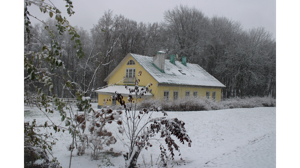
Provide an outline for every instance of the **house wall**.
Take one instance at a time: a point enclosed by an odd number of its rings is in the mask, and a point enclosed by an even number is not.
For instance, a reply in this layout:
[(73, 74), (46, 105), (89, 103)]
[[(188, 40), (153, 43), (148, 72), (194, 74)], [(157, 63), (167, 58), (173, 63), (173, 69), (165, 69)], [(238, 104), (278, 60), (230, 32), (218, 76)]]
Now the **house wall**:
[[(126, 69), (129, 68), (135, 68), (135, 76), (137, 77), (139, 71), (142, 71), (142, 75), (138, 77), (140, 79), (139, 86), (146, 86), (150, 83), (152, 83), (152, 86), (150, 87), (152, 90), (152, 92), (155, 96), (157, 93), (157, 82), (142, 66), (136, 61), (134, 59), (131, 55), (125, 62), (116, 72), (113, 76), (109, 79), (108, 84), (112, 84), (123, 85), (135, 85), (133, 84), (123, 83), (123, 81), (120, 81), (125, 77), (126, 73)], [(127, 65), (127, 62), (131, 59), (135, 61), (135, 65)], [(118, 83), (116, 82), (120, 82)]]
[(193, 97), (193, 92), (196, 91), (198, 92), (198, 97), (206, 97), (206, 92), (209, 91), (210, 93), (210, 101), (212, 98), (212, 92), (216, 92), (216, 101), (218, 101), (218, 103), (221, 99), (221, 88), (217, 88), (201, 87), (197, 87), (179, 86), (158, 86), (158, 94), (155, 95), (155, 98), (158, 98), (163, 100), (164, 92), (165, 91), (169, 91), (169, 100), (173, 100), (173, 92), (177, 90), (180, 98), (185, 98), (185, 93), (186, 91), (190, 91), (190, 97)]
[[(206, 98), (206, 92), (209, 91), (210, 93), (210, 100), (212, 100), (212, 92), (216, 92), (216, 101), (221, 101), (221, 88), (217, 88), (201, 87), (194, 87), (176, 86), (155, 86), (149, 88), (155, 88), (156, 90), (155, 94), (154, 94), (153, 98), (157, 98), (163, 100), (164, 92), (165, 91), (169, 91), (169, 100), (173, 100), (173, 92), (178, 90), (179, 98), (185, 98), (185, 93), (186, 91), (190, 91), (190, 97), (193, 97), (193, 92), (196, 91), (198, 92), (198, 98), (202, 97), (205, 98)], [(103, 106), (104, 104), (104, 98), (105, 100), (109, 99), (112, 95), (110, 95), (98, 94), (98, 105)], [(112, 105), (112, 101), (106, 101), (106, 105)], [(128, 101), (128, 97), (125, 97), (124, 95), (123, 100), (127, 103)], [(142, 98), (143, 99), (139, 99), (138, 102), (141, 101), (145, 100)], [(117, 105), (121, 105), (117, 102), (116, 103)]]
[[(121, 80), (126, 76), (126, 69), (129, 68), (135, 68), (135, 76), (136, 78), (140, 70), (141, 72), (142, 70), (142, 75), (137, 78), (140, 79), (139, 86), (146, 86), (150, 83), (152, 83), (152, 86), (150, 86), (150, 89), (152, 89), (152, 94), (156, 95), (158, 94), (157, 87), (157, 81), (131, 56), (129, 56), (127, 60), (124, 63), (112, 76), (108, 81), (108, 86), (109, 84), (124, 85), (135, 85), (133, 84), (125, 83)], [(98, 105), (103, 106), (103, 100), (108, 98), (112, 95), (108, 95), (98, 94)], [(127, 62), (130, 60), (134, 60), (135, 64), (136, 65), (127, 65)], [(105, 105), (110, 105), (113, 103), (110, 101), (105, 103), (107, 104)], [(127, 104), (127, 97), (124, 97), (123, 99)], [(144, 99), (140, 99), (141, 102)], [(116, 104), (119, 105), (119, 103)]]
[[(212, 92), (216, 92), (216, 101), (220, 101), (221, 99), (221, 88), (199, 87), (177, 86), (158, 86), (158, 84), (156, 80), (130, 55), (129, 56), (125, 61), (124, 64), (120, 66), (120, 67), (111, 77), (108, 82), (108, 84), (125, 85), (135, 85), (133, 84), (124, 83), (122, 80), (126, 75), (126, 69), (129, 68), (135, 68), (135, 76), (137, 77), (139, 71), (142, 71), (142, 75), (138, 77), (140, 79), (139, 86), (145, 86), (149, 84), (150, 82), (153, 85), (149, 88), (152, 89), (153, 98), (156, 98), (163, 99), (164, 90), (165, 91), (169, 91), (169, 100), (173, 100), (173, 94), (174, 90), (179, 92), (179, 96), (180, 98), (184, 98), (185, 97), (185, 93), (186, 91), (190, 91), (190, 98), (191, 96), (192, 98), (194, 90), (198, 92), (198, 97), (206, 97), (206, 91), (210, 91), (210, 99), (212, 99)], [(103, 106), (103, 100), (108, 98), (112, 95), (108, 95), (98, 94), (98, 105)], [(127, 65), (128, 60), (134, 60), (135, 64), (136, 65)], [(105, 105), (111, 105), (112, 103), (111, 101), (107, 101)], [(122, 99), (126, 102), (127, 102), (127, 96)], [(118, 101), (116, 104), (119, 105)], [(142, 98), (140, 101), (143, 100)]]

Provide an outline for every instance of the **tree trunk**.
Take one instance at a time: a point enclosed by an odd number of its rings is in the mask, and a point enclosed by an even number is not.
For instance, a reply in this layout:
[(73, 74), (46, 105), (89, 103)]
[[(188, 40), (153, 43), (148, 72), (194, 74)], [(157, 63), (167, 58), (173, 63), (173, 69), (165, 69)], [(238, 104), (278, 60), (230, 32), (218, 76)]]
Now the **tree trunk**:
[(130, 161), (128, 168), (136, 168), (137, 166), (136, 167), (137, 160), (141, 151), (140, 148), (137, 152), (136, 150), (135, 153), (133, 155), (132, 159)]

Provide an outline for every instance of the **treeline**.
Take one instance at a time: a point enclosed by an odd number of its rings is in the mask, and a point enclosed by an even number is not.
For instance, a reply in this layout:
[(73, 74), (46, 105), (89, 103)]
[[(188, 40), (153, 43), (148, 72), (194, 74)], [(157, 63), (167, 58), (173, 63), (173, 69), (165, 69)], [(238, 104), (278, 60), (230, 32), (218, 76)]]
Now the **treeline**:
[[(71, 41), (69, 33), (64, 33), (63, 36), (59, 36), (59, 32), (52, 32), (56, 35), (58, 44), (53, 44), (49, 32), (45, 31), (45, 24), (39, 24), (32, 27), (31, 31), (38, 38), (30, 38), (32, 41), (30, 46), (25, 45), (25, 51), (36, 51), (40, 50), (41, 43), (49, 46), (58, 45), (62, 48), (62, 54), (61, 59), (69, 71), (59, 70), (53, 70), (52, 74), (60, 74), (51, 76), (54, 84), (53, 93), (61, 97), (71, 97), (73, 92), (65, 90), (64, 86), (59, 84), (61, 79), (55, 77), (61, 75), (66, 76), (81, 85), (82, 90), (91, 90), (90, 94), (94, 97), (97, 95), (91, 91), (105, 85), (104, 79), (118, 64), (128, 53), (133, 53), (150, 56), (154, 56), (158, 50), (165, 50), (168, 58), (170, 54), (177, 54), (179, 59), (183, 56), (187, 56), (187, 62), (198, 64), (206, 70), (227, 87), (223, 89), (223, 98), (253, 96), (271, 96), (276, 97), (276, 43), (271, 34), (262, 28), (258, 28), (247, 31), (243, 30), (241, 24), (223, 17), (216, 17), (208, 18), (202, 12), (197, 9), (184, 6), (179, 6), (164, 13), (164, 22), (160, 23), (140, 23), (126, 18), (122, 15), (114, 15), (112, 11), (107, 11), (93, 27), (90, 31), (75, 27), (80, 37), (81, 43), (85, 56), (81, 60), (75, 56), (74, 41)], [(55, 21), (49, 19), (45, 22), (48, 27), (56, 27)], [(34, 91), (33, 87), (25, 84), (25, 91)], [(33, 43), (37, 39), (41, 40), (39, 42)]]

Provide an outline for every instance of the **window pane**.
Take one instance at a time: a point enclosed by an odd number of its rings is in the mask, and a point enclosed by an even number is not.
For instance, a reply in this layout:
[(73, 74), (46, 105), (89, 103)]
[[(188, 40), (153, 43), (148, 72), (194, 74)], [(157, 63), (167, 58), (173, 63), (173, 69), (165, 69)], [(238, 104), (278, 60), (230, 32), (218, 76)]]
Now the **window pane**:
[(212, 92), (212, 99), (215, 100), (216, 98), (216, 92)]
[(135, 77), (135, 69), (133, 69), (133, 73), (132, 77)]
[(164, 100), (169, 100), (169, 92), (168, 91), (164, 91)]
[(209, 99), (210, 97), (210, 92), (206, 92), (206, 98)]
[(129, 60), (127, 63), (127, 65), (135, 65), (135, 62), (133, 60)]
[(199, 97), (198, 96), (197, 93), (199, 92), (193, 92), (194, 99), (195, 98)]
[(126, 76), (124, 77), (128, 78), (132, 78), (130, 79), (126, 79), (128, 80), (132, 80), (132, 83), (133, 81), (134, 83), (133, 78), (135, 78), (135, 68), (130, 68), (126, 69)]
[(129, 76), (127, 77), (132, 78), (132, 69), (129, 69)]
[(186, 92), (185, 93), (185, 97), (189, 97), (190, 96), (190, 92), (188, 91)]
[(178, 92), (173, 92), (173, 100), (177, 100), (178, 98)]

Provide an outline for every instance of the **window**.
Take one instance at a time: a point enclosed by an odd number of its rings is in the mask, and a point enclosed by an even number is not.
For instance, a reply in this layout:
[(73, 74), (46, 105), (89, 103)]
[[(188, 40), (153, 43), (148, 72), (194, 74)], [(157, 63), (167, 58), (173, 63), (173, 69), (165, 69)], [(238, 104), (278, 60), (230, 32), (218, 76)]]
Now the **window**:
[(190, 96), (190, 91), (186, 91), (185, 94), (185, 96), (186, 98)]
[(134, 78), (135, 76), (135, 69), (132, 68), (128, 69), (130, 68), (126, 69), (126, 78)]
[(194, 91), (193, 93), (193, 97), (196, 98), (198, 97), (198, 92)]
[(135, 62), (133, 60), (129, 60), (127, 63), (127, 65), (135, 65)]
[(124, 83), (134, 83), (135, 81), (135, 69), (133, 68), (127, 68), (126, 71), (125, 78), (123, 80)]
[(212, 99), (215, 100), (216, 100), (216, 92), (212, 92)]
[(169, 91), (164, 91), (164, 100), (169, 100)]
[(208, 90), (206, 93), (206, 98), (209, 99), (210, 99), (210, 92)]
[(177, 100), (178, 98), (178, 91), (174, 91), (173, 94), (173, 100)]

